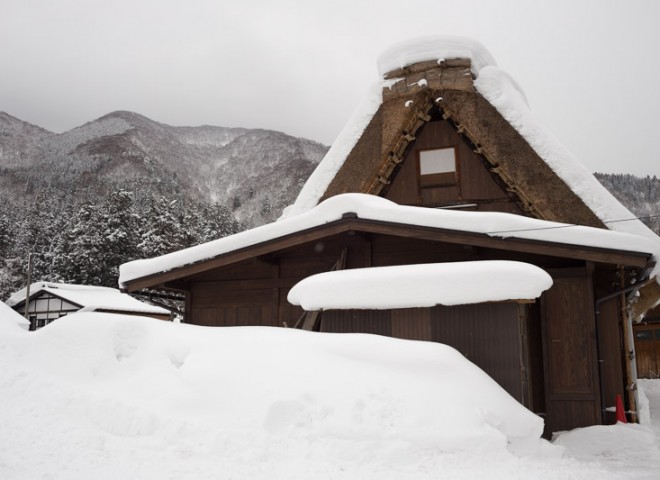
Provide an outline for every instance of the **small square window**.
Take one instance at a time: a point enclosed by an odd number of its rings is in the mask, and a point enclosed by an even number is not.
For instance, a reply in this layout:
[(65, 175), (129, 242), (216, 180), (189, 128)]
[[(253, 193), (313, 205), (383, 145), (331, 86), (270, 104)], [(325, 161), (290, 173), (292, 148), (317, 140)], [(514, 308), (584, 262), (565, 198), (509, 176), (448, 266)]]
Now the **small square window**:
[(653, 339), (653, 332), (649, 330), (639, 330), (635, 332), (635, 336), (636, 340), (641, 341), (648, 341)]
[(433, 186), (456, 185), (456, 153), (454, 147), (447, 148), (419, 151), (419, 157), (421, 184), (423, 187), (428, 186)]

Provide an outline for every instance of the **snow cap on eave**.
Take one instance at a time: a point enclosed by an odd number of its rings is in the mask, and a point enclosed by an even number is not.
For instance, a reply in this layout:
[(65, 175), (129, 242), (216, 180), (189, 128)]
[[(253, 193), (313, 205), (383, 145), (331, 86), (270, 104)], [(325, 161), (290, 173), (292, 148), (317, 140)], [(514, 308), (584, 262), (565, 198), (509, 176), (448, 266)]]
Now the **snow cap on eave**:
[(501, 301), (534, 300), (553, 285), (552, 279), (548, 273), (536, 266), (522, 262), (496, 261), (482, 261), (362, 268), (321, 273), (302, 280), (290, 290), (288, 297), (290, 303), (301, 306), (307, 311), (338, 309), (392, 309), (461, 305)]
[(429, 61), (440, 62), (451, 59), (471, 59), (471, 68), (474, 75), (478, 76), (479, 71), (486, 66), (495, 66), (496, 62), (490, 53), (480, 42), (466, 37), (442, 35), (426, 36), (410, 39), (394, 44), (380, 54), (377, 60), (378, 70), (381, 78), (390, 72), (418, 63)]
[[(660, 253), (660, 246), (643, 237), (589, 227), (568, 225), (500, 212), (479, 212), (444, 210), (398, 205), (386, 199), (372, 195), (349, 193), (331, 197), (307, 212), (206, 243), (150, 259), (137, 260), (121, 265), (119, 282), (122, 288), (131, 289), (130, 283), (196, 264), (233, 252), (340, 220), (350, 211), (360, 219), (484, 234), (494, 237), (504, 237), (537, 240), (561, 244), (579, 245), (647, 254)], [(175, 276), (171, 278), (184, 278), (185, 272), (179, 277)]]

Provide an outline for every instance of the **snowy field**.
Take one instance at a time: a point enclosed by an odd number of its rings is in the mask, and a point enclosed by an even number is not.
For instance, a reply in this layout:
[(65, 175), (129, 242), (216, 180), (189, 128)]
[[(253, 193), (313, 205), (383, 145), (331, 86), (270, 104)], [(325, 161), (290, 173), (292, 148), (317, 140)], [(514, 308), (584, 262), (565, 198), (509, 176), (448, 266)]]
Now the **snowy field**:
[(488, 377), (451, 348), (442, 345), (366, 335), (319, 334), (283, 329), (245, 327), (220, 329), (168, 323), (150, 319), (83, 312), (59, 320), (37, 332), (26, 332), (11, 321), (12, 313), (0, 308), (0, 479), (380, 479), (660, 479), (660, 381), (641, 381), (644, 425), (594, 427), (566, 433), (552, 444), (539, 439), (541, 421), (514, 401)]

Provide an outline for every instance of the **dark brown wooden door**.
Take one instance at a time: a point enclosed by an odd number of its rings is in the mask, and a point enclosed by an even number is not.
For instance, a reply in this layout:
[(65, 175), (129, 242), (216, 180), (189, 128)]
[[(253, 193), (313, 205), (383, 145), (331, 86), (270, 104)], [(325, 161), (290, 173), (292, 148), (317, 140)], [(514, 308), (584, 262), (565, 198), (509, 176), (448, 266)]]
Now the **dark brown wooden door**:
[(546, 419), (547, 431), (552, 432), (597, 424), (601, 424), (601, 414), (598, 371), (597, 367), (595, 329), (595, 320), (590, 279), (585, 269), (573, 270), (553, 274), (554, 286), (542, 296), (542, 317), (545, 381), (546, 389)]
[(634, 327), (637, 374), (639, 378), (660, 378), (660, 325), (645, 325)]

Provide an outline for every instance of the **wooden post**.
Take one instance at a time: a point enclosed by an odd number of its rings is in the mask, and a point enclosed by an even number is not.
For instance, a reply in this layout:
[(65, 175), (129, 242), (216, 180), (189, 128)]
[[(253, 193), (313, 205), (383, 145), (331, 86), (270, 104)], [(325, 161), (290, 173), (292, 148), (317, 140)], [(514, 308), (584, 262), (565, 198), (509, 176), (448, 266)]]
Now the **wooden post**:
[[(632, 328), (632, 316), (627, 306), (626, 294), (622, 292), (620, 301), (621, 303), (621, 312), (623, 324), (623, 340), (625, 351), (626, 394), (630, 413), (630, 419), (632, 423), (637, 423), (636, 388), (636, 371), (634, 363), (635, 359), (634, 342)], [(622, 266), (619, 269), (619, 276), (622, 287), (625, 285), (625, 277)]]
[(32, 262), (33, 253), (29, 252), (28, 255), (27, 283), (25, 300), (24, 313), (25, 318), (29, 321), (29, 311), (28, 313), (29, 306), (30, 288), (31, 282), (32, 270), (33, 260)]

